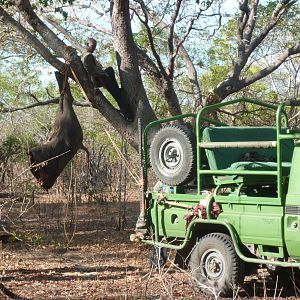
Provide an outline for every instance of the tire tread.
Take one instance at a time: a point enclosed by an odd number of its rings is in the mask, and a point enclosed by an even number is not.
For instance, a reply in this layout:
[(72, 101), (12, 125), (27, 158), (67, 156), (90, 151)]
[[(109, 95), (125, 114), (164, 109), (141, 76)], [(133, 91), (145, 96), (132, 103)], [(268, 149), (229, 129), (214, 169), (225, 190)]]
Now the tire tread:
[[(162, 183), (169, 185), (174, 185), (174, 186), (186, 184), (194, 178), (195, 174), (195, 137), (194, 133), (185, 126), (176, 124), (177, 125), (171, 125), (164, 127), (156, 133), (150, 146), (150, 163), (155, 174)], [(185, 157), (189, 157), (188, 164), (186, 169), (184, 173), (180, 174), (177, 179), (175, 178), (167, 178), (161, 174), (159, 165), (157, 167), (156, 157), (155, 159), (157, 153), (156, 144), (165, 130), (166, 131), (168, 130), (174, 131), (174, 136), (176, 133), (180, 134), (184, 137), (186, 141), (187, 153), (185, 153)]]
[[(226, 283), (222, 286), (217, 288), (222, 296), (228, 296), (232, 295), (232, 291), (236, 284), (242, 284), (244, 277), (244, 264), (242, 260), (238, 257), (235, 251), (231, 238), (227, 235), (223, 233), (209, 233), (201, 238), (194, 248), (194, 249), (191, 255), (190, 266), (191, 271), (193, 272), (193, 267), (197, 266), (200, 261), (201, 257), (199, 257), (199, 248), (206, 243), (212, 241), (223, 246), (228, 256), (232, 258), (232, 265), (231, 263), (232, 272), (230, 280), (234, 286), (232, 286)], [(209, 286), (209, 283), (205, 281), (202, 277), (202, 282)], [(201, 274), (200, 277), (201, 279)]]

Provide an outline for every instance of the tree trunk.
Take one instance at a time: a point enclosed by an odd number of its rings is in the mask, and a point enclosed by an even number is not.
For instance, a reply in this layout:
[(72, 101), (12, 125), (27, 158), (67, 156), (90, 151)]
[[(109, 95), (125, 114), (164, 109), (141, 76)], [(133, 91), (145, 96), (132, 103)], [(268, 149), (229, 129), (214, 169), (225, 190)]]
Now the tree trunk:
[(115, 0), (113, 4), (111, 20), (112, 20), (112, 31), (114, 43), (114, 47), (116, 51), (120, 75), (121, 85), (127, 96), (128, 101), (133, 108), (136, 116), (134, 124), (131, 128), (131, 133), (135, 136), (136, 140), (138, 138), (137, 123), (138, 118), (141, 118), (143, 127), (150, 122), (156, 119), (156, 117), (149, 103), (143, 84), (138, 64), (138, 59), (137, 55), (131, 27), (129, 11), (129, 0)]

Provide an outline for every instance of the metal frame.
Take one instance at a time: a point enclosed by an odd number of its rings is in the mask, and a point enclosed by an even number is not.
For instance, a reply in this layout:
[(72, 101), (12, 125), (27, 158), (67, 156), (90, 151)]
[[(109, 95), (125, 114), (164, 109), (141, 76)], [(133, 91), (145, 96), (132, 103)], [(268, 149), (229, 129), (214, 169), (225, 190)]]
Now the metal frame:
[[(196, 126), (197, 148), (196, 152), (197, 166), (197, 194), (192, 195), (184, 194), (168, 194), (168, 201), (167, 205), (172, 206), (173, 200), (176, 207), (176, 201), (188, 201), (197, 203), (201, 199), (205, 197), (201, 195), (202, 185), (201, 175), (269, 175), (277, 177), (277, 188), (278, 194), (277, 198), (269, 197), (262, 197), (263, 201), (259, 204), (276, 206), (283, 205), (282, 172), (282, 164), (281, 141), (289, 139), (300, 139), (300, 133), (282, 133), (282, 122), (285, 129), (288, 127), (288, 118), (284, 109), (285, 105), (290, 105), (290, 103), (282, 103), (278, 105), (271, 104), (256, 100), (244, 98), (232, 100), (208, 106), (203, 108), (197, 114), (186, 114), (152, 122), (146, 126), (143, 136), (143, 160), (144, 194), (143, 200), (144, 204), (147, 200), (147, 194), (148, 188), (147, 183), (149, 163), (148, 138), (149, 131), (153, 128), (169, 122), (181, 120), (192, 117), (196, 119)], [(277, 171), (253, 171), (241, 170), (237, 171), (229, 170), (205, 170), (201, 169), (201, 153), (200, 149), (202, 137), (202, 133), (201, 128), (205, 121), (217, 126), (228, 126), (225, 124), (206, 117), (207, 112), (218, 109), (222, 107), (235, 104), (241, 102), (250, 103), (272, 109), (276, 114), (276, 141), (272, 141), (271, 147), (277, 146)], [(158, 213), (158, 205), (160, 204), (158, 199), (154, 200), (154, 213), (153, 217), (154, 231), (154, 240), (143, 240), (144, 243), (161, 247), (179, 250), (185, 247), (189, 241), (193, 229), (196, 224), (213, 224), (225, 226), (230, 234), (236, 251), (239, 257), (246, 262), (253, 263), (259, 263), (285, 267), (300, 267), (300, 262), (295, 262), (275, 261), (264, 259), (246, 257), (242, 252), (240, 248), (239, 236), (232, 225), (225, 221), (213, 219), (210, 213), (214, 200), (221, 203), (226, 203), (226, 196), (219, 195), (215, 195), (215, 199), (211, 198), (207, 206), (207, 219), (196, 219), (191, 222), (187, 228), (185, 238), (179, 244), (162, 242), (160, 240)], [(255, 199), (251, 200), (251, 196), (247, 200), (249, 204), (256, 204)], [(235, 204), (234, 196), (230, 201)], [(238, 145), (228, 145), (232, 147)], [(241, 147), (246, 145), (239, 144)]]

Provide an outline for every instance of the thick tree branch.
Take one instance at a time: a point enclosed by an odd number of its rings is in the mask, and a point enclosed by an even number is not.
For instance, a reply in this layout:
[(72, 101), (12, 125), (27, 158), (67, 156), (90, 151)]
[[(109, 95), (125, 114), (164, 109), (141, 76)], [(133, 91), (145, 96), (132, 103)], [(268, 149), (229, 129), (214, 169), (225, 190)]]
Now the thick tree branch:
[(239, 49), (240, 47), (243, 48), (244, 46), (244, 41), (243, 43), (244, 35), (244, 31), (248, 21), (249, 17), (249, 13), (250, 11), (248, 1), (250, 0), (243, 0), (240, 4), (239, 8), (241, 13), (238, 19), (238, 29), (237, 34)]
[[(182, 113), (180, 106), (179, 101), (174, 89), (172, 78), (165, 69), (160, 58), (160, 57), (155, 48), (154, 41), (151, 30), (148, 23), (149, 17), (149, 12), (143, 0), (135, 0), (135, 2), (139, 3), (145, 17), (145, 20), (142, 20), (139, 13), (135, 12), (138, 17), (145, 27), (148, 35), (148, 39), (150, 44), (150, 47), (158, 65), (158, 67), (156, 67), (152, 64), (151, 70), (155, 70), (153, 69), (159, 70), (160, 74), (159, 76), (156, 72), (150, 73), (151, 78), (155, 83), (158, 88), (164, 96), (168, 104), (169, 112), (173, 115), (177, 115)], [(150, 64), (150, 59), (145, 59), (146, 54), (142, 55), (142, 54), (138, 57), (143, 58), (140, 62), (148, 62), (148, 66), (144, 66), (149, 69)]]
[(272, 64), (253, 75), (248, 77), (247, 78), (243, 80), (245, 86), (247, 86), (260, 79), (270, 74), (280, 67), (286, 60), (289, 57), (296, 54), (300, 53), (300, 42), (288, 49), (287, 49), (280, 54), (275, 62)]
[(51, 49), (61, 57), (65, 59), (67, 66), (67, 68), (64, 73), (68, 72), (78, 84), (85, 98), (90, 101), (93, 107), (99, 110), (100, 113), (118, 130), (121, 135), (125, 136), (130, 144), (137, 148), (137, 139), (132, 133), (128, 134), (130, 128), (134, 129), (133, 123), (129, 125), (119, 113), (103, 95), (100, 90), (95, 90), (93, 85), (88, 76), (86, 71), (83, 66), (80, 58), (77, 54), (74, 48), (66, 46), (66, 44), (57, 37), (54, 32), (43, 23), (33, 10), (28, 0), (16, 0), (16, 5), (22, 14), (23, 17), (44, 40)]
[(288, 0), (284, 1), (279, 1), (276, 7), (273, 12), (271, 17), (269, 21), (260, 34), (252, 41), (247, 50), (249, 56), (262, 42), (272, 29), (276, 26), (278, 22), (286, 11), (294, 4), (298, 1), (296, 0)]
[(238, 19), (238, 25), (237, 23), (238, 28), (237, 33), (238, 43), (239, 45), (242, 44), (244, 31), (249, 17), (249, 10), (248, 0), (245, 0), (241, 2), (240, 5), (239, 10), (240, 8), (241, 13)]
[(245, 0), (241, 3), (240, 8), (241, 13), (238, 22), (238, 57), (235, 63), (232, 71), (229, 76), (233, 80), (238, 80), (238, 79), (250, 56), (253, 52), (263, 41), (269, 33), (276, 25), (288, 8), (292, 6), (296, 2), (293, 0), (279, 1), (270, 18), (268, 22), (257, 37), (252, 41), (252, 35), (256, 24), (258, 0), (252, 0), (250, 7), (248, 3), (249, 0)]
[(65, 68), (65, 64), (63, 63), (54, 56), (38, 39), (27, 30), (18, 22), (13, 18), (0, 6), (0, 17), (15, 30), (21, 34), (27, 44), (32, 45), (41, 56), (50, 64), (57, 69), (62, 72)]
[(231, 79), (224, 80), (214, 91), (214, 93), (219, 100), (224, 98), (233, 93), (238, 91), (263, 78), (270, 74), (280, 67), (290, 56), (300, 53), (300, 42), (288, 49), (287, 49), (280, 54), (277, 59), (274, 63), (270, 65), (249, 77), (242, 79), (237, 80), (233, 83)]
[(174, 76), (174, 65), (176, 53), (174, 51), (174, 29), (176, 22), (181, 6), (182, 0), (177, 0), (174, 11), (171, 17), (171, 20), (169, 28), (169, 32), (167, 40), (168, 48), (168, 62), (167, 73), (171, 80), (173, 80)]
[(138, 47), (136, 47), (136, 49), (138, 57), (139, 64), (151, 79), (157, 79), (161, 80), (162, 76), (162, 75), (156, 64), (153, 61), (147, 54), (147, 53)]
[[(136, 114), (135, 121), (141, 118), (143, 127), (151, 121), (157, 119), (149, 103), (142, 80), (139, 68), (135, 42), (134, 41), (131, 27), (131, 23), (129, 11), (129, 0), (114, 0), (112, 8), (112, 13), (111, 17), (112, 21), (112, 30), (115, 48), (117, 52), (117, 58), (119, 69), (119, 73), (122, 87), (126, 93), (127, 98), (134, 109), (136, 109)], [(138, 131), (133, 129), (130, 133), (127, 129), (128, 138), (132, 140), (138, 141)]]
[(37, 15), (34, 11), (29, 1), (30, 0), (15, 0), (15, 4), (21, 13), (24, 18), (32, 27), (36, 32), (38, 32), (47, 44), (58, 56), (64, 58), (68, 62), (72, 56), (71, 49), (68, 50), (67, 46), (62, 40), (58, 38), (56, 34), (44, 23), (42, 21)]
[(245, 44), (249, 44), (252, 38), (253, 31), (255, 27), (256, 23), (257, 16), (257, 12), (258, 0), (252, 0), (252, 5), (249, 14), (249, 18), (248, 18), (246, 26), (244, 30), (243, 36), (243, 40)]
[[(202, 11), (199, 11), (196, 16), (192, 18), (188, 29), (183, 39), (179, 41), (179, 37), (174, 33), (174, 39), (177, 45), (176, 53), (175, 54), (180, 56), (184, 63), (187, 69), (187, 74), (190, 81), (193, 92), (194, 98), (194, 110), (201, 105), (202, 99), (202, 93), (199, 84), (197, 73), (195, 66), (190, 57), (188, 53), (183, 45), (184, 40), (185, 40), (192, 29), (195, 20), (198, 19)], [(164, 86), (161, 81), (167, 79), (162, 74), (160, 75), (158, 74), (159, 70), (155, 65), (152, 60), (148, 57), (146, 53), (139, 49), (138, 55), (140, 64), (154, 82), (159, 90), (161, 90), (163, 94), (167, 95), (171, 93), (164, 93), (162, 89)], [(142, 0), (134, 0), (144, 7), (144, 14), (147, 14), (147, 18), (151, 20), (154, 24), (154, 27), (157, 27), (164, 31), (165, 31), (170, 27), (162, 19), (162, 18), (153, 12), (148, 9)], [(170, 99), (169, 101), (174, 101), (174, 99)], [(137, 11), (136, 14), (140, 14)]]
[[(194, 64), (192, 61), (190, 56), (183, 45), (183, 40), (180, 41), (177, 35), (175, 34), (174, 33), (174, 38), (177, 44), (177, 49), (179, 57), (183, 60), (185, 65), (187, 69), (187, 74), (191, 84), (192, 89), (194, 93), (195, 102), (194, 105), (194, 110), (201, 105), (202, 99), (202, 94), (198, 79), (198, 75)], [(156, 25), (154, 26), (158, 26), (161, 30), (164, 30), (169, 26), (164, 22), (153, 12), (149, 12), (149, 19), (150, 17), (154, 23), (155, 21)], [(189, 32), (190, 32), (188, 28), (187, 34)], [(192, 25), (188, 27), (192, 27)], [(191, 23), (189, 24), (192, 24), (192, 20)]]
[(289, 8), (294, 4), (296, 0), (289, 0), (279, 1), (272, 14), (268, 22), (257, 36), (257, 37), (252, 40), (252, 34), (256, 24), (256, 20), (255, 22), (258, 0), (251, 0), (251, 11), (248, 5), (248, 0), (244, 0), (240, 8), (241, 12), (238, 24), (238, 56), (234, 64), (232, 71), (228, 74), (227, 78), (220, 83), (214, 90), (210, 97), (213, 101), (218, 101), (233, 93), (238, 91), (258, 80), (268, 75), (274, 71), (289, 57), (300, 52), (299, 43), (281, 53), (273, 64), (246, 78), (242, 79), (240, 78), (243, 70), (244, 70), (250, 56), (254, 51), (263, 41), (274, 27), (278, 24), (279, 21)]

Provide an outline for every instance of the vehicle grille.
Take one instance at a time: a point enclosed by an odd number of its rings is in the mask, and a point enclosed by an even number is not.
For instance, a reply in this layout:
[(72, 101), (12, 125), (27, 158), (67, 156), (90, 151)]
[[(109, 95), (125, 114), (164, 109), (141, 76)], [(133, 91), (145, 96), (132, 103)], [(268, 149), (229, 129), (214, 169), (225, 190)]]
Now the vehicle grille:
[(285, 209), (285, 213), (287, 214), (296, 215), (300, 215), (300, 206), (286, 206)]

